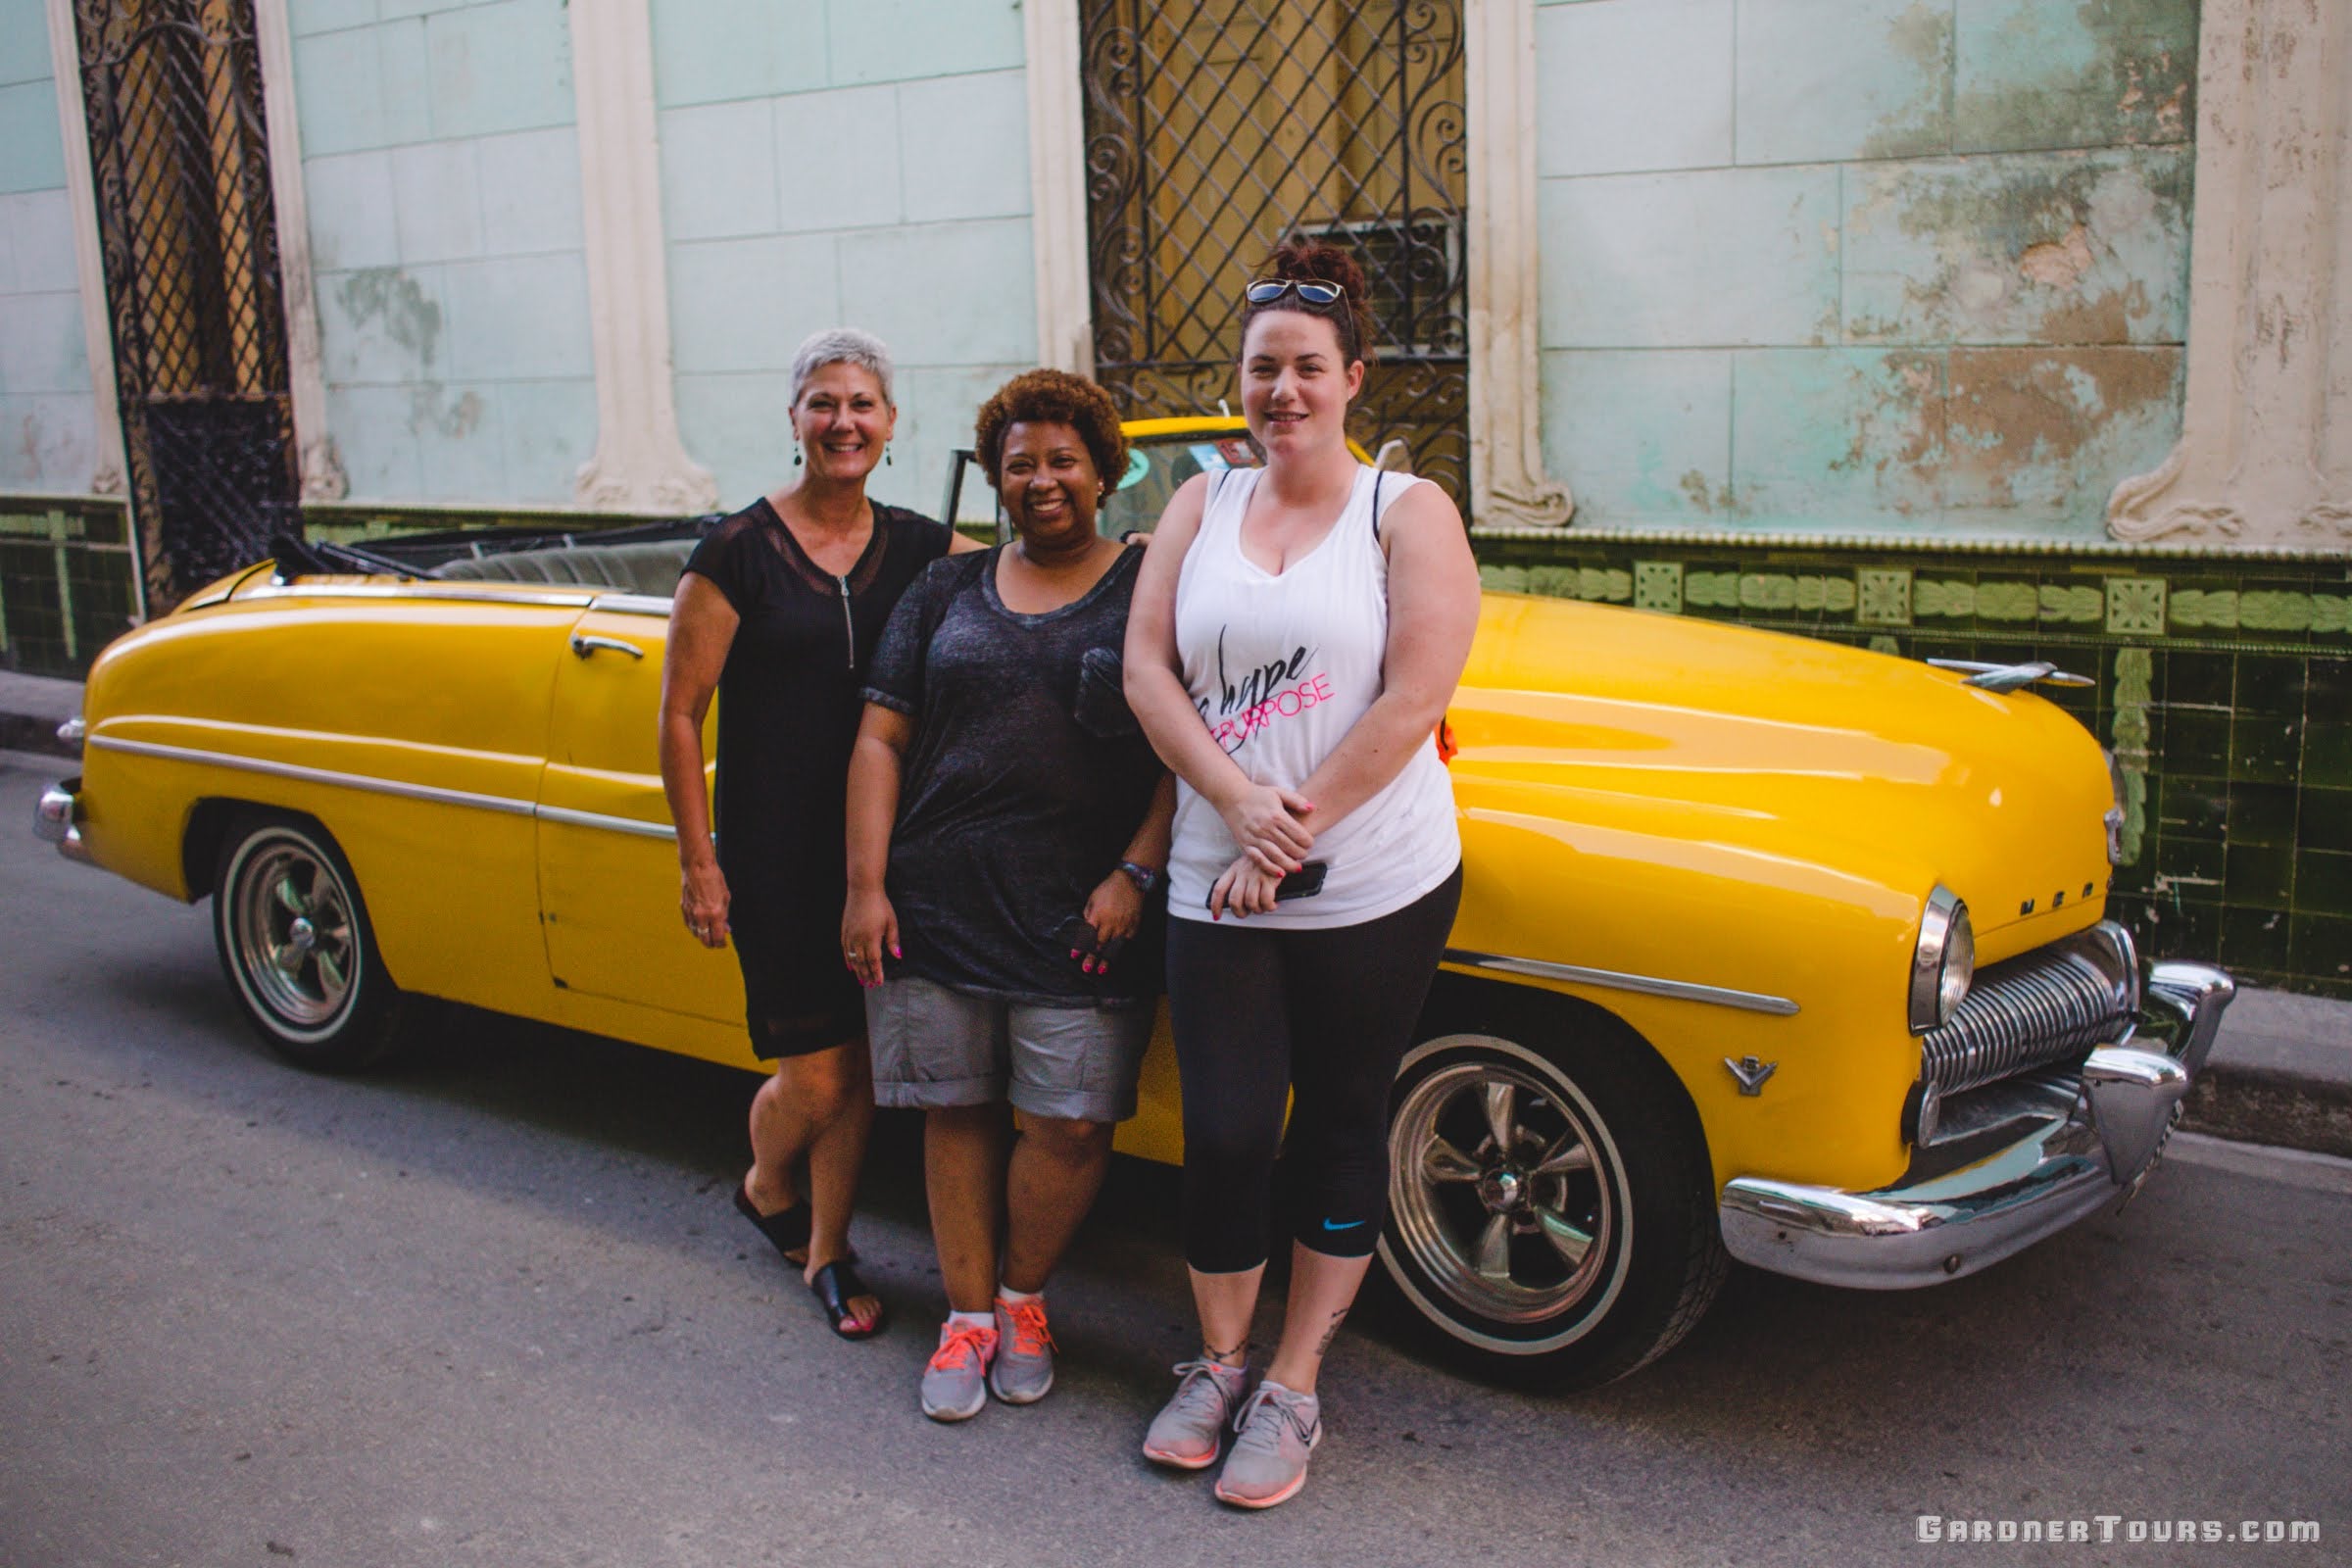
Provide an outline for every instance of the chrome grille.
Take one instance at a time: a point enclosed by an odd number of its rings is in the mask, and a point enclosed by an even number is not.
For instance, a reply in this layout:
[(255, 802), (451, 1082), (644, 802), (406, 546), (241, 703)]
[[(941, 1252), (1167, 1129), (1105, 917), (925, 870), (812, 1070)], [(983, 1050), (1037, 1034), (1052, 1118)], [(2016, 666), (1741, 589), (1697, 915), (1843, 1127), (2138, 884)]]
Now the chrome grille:
[(1922, 1037), (1923, 1074), (1941, 1094), (1953, 1094), (2074, 1057), (2128, 1034), (2138, 1010), (2137, 959), (2129, 936), (2120, 926), (2104, 921), (2086, 932), (1990, 967), (1980, 975), (1949, 1022)]

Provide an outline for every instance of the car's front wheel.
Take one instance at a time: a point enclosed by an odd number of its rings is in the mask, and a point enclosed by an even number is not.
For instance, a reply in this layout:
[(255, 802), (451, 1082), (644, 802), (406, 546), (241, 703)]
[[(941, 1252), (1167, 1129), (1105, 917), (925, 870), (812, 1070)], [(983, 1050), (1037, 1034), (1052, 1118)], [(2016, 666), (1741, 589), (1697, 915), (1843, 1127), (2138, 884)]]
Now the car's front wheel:
[(1591, 1387), (1629, 1373), (1670, 1348), (1700, 1317), (1726, 1272), (1702, 1147), (1688, 1101), (1661, 1065), (1629, 1059), (1647, 1048), (1617, 1033), (1580, 1033), (1572, 1026), (1545, 1029), (1540, 1044), (1491, 1031), (1431, 1038), (1406, 1055), (1392, 1097), (1390, 1217), (1378, 1250), (1389, 1277), (1426, 1321), (1491, 1371), (1539, 1376), (1557, 1386)]
[(331, 1071), (355, 1070), (382, 1060), (394, 1044), (398, 994), (381, 962), (354, 875), (326, 832), (301, 817), (253, 812), (230, 826), (218, 863), (213, 913), (217, 949), (225, 973), (249, 1020), (274, 1052), (297, 1065)]

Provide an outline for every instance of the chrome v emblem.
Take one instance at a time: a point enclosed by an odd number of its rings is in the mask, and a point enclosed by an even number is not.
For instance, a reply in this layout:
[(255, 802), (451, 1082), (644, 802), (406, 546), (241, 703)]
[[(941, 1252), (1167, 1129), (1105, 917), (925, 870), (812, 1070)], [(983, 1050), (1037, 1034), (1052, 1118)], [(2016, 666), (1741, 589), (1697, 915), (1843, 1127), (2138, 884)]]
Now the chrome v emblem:
[(1759, 1096), (1764, 1085), (1777, 1069), (1777, 1062), (1767, 1062), (1751, 1055), (1737, 1059), (1729, 1057), (1723, 1058), (1725, 1066), (1739, 1082), (1740, 1095), (1750, 1097)]

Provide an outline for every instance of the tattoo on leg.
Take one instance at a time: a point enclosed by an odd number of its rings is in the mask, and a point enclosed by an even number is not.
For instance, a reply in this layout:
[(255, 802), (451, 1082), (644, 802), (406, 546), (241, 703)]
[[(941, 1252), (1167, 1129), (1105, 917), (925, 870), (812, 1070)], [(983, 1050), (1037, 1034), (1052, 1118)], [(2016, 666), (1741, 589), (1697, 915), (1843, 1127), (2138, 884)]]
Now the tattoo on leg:
[(1227, 1366), (1245, 1366), (1250, 1344), (1246, 1339), (1233, 1348), (1220, 1348), (1203, 1341), (1203, 1351), (1206, 1358)]
[(1318, 1357), (1326, 1355), (1340, 1328), (1348, 1314), (1348, 1308), (1344, 1307), (1333, 1313), (1330, 1320), (1317, 1345), (1316, 1353)]

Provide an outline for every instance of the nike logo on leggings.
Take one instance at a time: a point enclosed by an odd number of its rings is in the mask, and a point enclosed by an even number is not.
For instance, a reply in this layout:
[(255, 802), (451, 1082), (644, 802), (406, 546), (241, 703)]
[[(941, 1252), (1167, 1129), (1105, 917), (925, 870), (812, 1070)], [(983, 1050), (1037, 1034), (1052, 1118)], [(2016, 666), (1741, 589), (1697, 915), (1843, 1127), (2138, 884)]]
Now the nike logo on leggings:
[(1322, 1222), (1322, 1226), (1325, 1231), (1339, 1231), (1362, 1227), (1366, 1222), (1361, 1220), (1342, 1223), (1326, 1217)]

